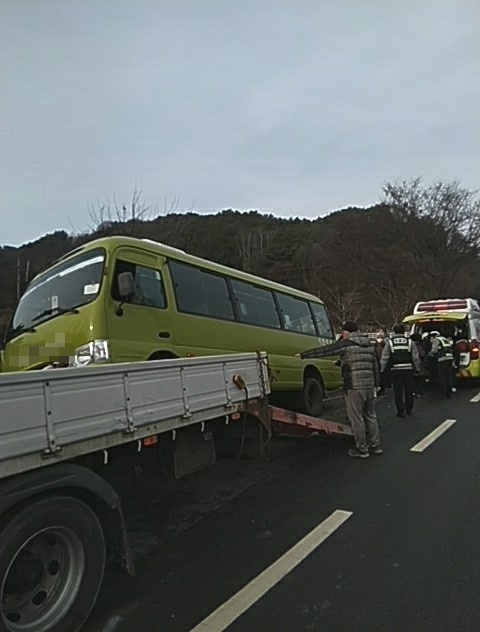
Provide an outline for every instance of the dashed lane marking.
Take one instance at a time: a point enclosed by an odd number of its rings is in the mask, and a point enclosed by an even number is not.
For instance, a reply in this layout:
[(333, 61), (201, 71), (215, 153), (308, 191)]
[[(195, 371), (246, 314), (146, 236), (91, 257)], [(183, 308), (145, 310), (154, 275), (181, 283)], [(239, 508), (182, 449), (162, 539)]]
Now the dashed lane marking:
[(278, 559), (195, 627), (190, 632), (222, 632), (299, 564), (347, 520), (352, 516), (352, 512), (340, 510), (336, 510), (327, 518)]
[(422, 440), (410, 449), (410, 451), (415, 452), (422, 452), (444, 433), (454, 424), (456, 423), (456, 419), (447, 419), (441, 424), (433, 431)]
[(468, 401), (475, 403), (480, 402), (480, 393), (477, 394)]

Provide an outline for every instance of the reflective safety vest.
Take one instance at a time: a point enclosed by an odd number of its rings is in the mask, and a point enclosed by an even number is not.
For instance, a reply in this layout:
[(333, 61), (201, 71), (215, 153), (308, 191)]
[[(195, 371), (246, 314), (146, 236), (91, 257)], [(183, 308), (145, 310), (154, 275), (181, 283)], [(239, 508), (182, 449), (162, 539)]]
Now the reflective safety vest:
[(390, 365), (392, 370), (413, 370), (412, 349), (413, 344), (411, 340), (406, 338), (404, 335), (398, 334), (390, 338), (389, 342), (391, 353)]
[(438, 357), (438, 362), (447, 361), (453, 361), (453, 355), (452, 346), (449, 340), (442, 336), (438, 336), (437, 340), (439, 344)]

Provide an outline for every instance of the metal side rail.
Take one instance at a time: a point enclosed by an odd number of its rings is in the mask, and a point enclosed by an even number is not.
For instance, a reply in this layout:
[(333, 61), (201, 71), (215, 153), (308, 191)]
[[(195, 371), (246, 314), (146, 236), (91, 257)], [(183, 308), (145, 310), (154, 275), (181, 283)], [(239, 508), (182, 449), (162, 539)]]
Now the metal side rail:
[[(345, 436), (353, 436), (352, 427), (347, 423), (341, 423), (329, 420), (319, 418), (272, 406), (270, 406), (270, 415), (271, 421), (280, 426), (284, 426), (293, 427), (307, 431), (305, 435), (310, 435), (316, 433), (324, 433), (328, 435)], [(283, 429), (280, 431), (283, 433)]]
[(0, 479), (35, 468), (135, 441), (140, 452), (145, 438), (215, 419), (229, 420), (231, 414), (244, 410), (250, 401), (263, 400), (269, 392), (266, 358), (265, 354), (234, 354), (229, 355), (77, 368), (62, 368), (50, 371), (37, 371), (0, 375)]

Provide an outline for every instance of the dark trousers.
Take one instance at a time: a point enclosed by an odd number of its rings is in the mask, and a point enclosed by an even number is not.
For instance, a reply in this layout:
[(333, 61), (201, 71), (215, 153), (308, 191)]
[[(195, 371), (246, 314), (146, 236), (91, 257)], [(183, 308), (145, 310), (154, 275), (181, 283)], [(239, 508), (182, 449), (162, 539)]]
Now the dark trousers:
[(386, 388), (390, 388), (391, 384), (391, 380), (390, 369), (387, 369), (387, 370), (380, 373), (380, 389), (385, 390)]
[(396, 408), (398, 413), (412, 412), (414, 404), (414, 398), (413, 394), (414, 390), (414, 378), (412, 370), (392, 370), (391, 373), (392, 383)]
[(429, 379), (431, 383), (435, 385), (438, 381), (438, 373), (437, 358), (435, 357), (429, 356), (428, 358), (429, 374)]
[(451, 370), (452, 374), (452, 387), (457, 388), (457, 383), (458, 385), (457, 379), (458, 381), (457, 374), (457, 366), (459, 365), (456, 366), (452, 364)]
[(414, 393), (421, 397), (423, 397), (425, 393), (425, 380), (426, 380), (425, 376), (421, 375), (414, 375)]
[(440, 393), (444, 396), (449, 398), (451, 396), (453, 381), (453, 370), (452, 361), (446, 360), (440, 360), (437, 365), (438, 369), (438, 385)]

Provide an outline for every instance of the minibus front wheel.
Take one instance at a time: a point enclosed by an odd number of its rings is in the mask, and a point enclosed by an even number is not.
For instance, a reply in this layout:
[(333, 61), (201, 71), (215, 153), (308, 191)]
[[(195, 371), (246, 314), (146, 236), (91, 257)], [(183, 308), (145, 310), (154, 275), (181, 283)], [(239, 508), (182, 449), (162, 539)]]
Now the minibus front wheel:
[(301, 411), (308, 415), (315, 416), (319, 416), (323, 410), (324, 400), (324, 386), (321, 377), (314, 375), (309, 375), (307, 374), (304, 379), (304, 385), (302, 390), (300, 393), (300, 407)]
[(178, 357), (172, 353), (167, 351), (157, 351), (152, 354), (148, 359), (148, 361), (162, 360), (167, 359), (174, 359)]

